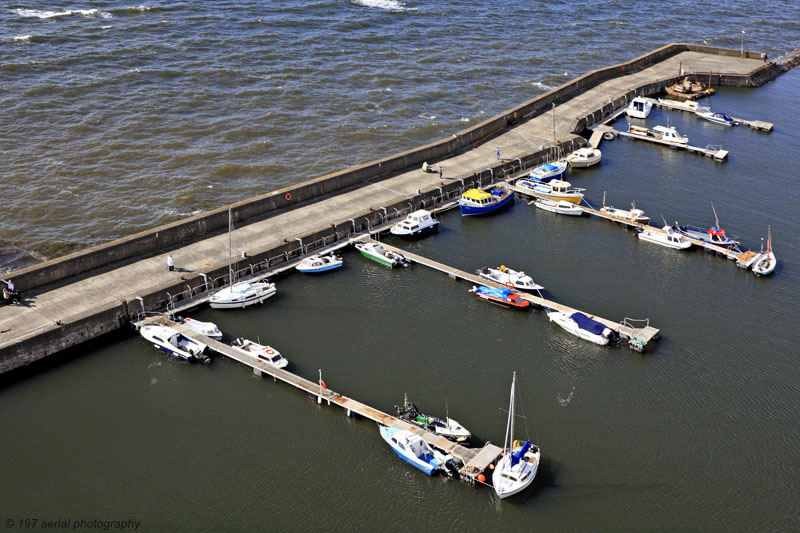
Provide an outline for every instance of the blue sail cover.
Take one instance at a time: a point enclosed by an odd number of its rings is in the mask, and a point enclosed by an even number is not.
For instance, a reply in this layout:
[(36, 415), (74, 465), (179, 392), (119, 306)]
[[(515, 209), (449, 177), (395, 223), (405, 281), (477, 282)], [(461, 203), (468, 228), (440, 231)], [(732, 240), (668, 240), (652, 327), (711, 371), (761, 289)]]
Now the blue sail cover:
[(518, 463), (522, 459), (529, 449), (530, 449), (531, 445), (530, 441), (526, 441), (519, 451), (511, 455), (510, 463), (512, 467)]
[(606, 326), (599, 322), (588, 317), (582, 313), (577, 312), (570, 315), (570, 319), (574, 321), (581, 329), (600, 336), (606, 328)]
[(513, 294), (513, 291), (503, 288), (493, 288), (484, 286), (480, 286), (477, 290), (478, 293), (499, 298), (504, 300), (508, 299), (509, 295)]

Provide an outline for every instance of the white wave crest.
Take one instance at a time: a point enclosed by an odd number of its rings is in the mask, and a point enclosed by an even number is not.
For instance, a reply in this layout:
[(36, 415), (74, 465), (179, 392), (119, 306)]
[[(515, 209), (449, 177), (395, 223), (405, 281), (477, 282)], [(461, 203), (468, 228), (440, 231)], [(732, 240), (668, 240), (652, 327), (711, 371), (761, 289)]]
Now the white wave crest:
[(20, 35), (22, 36), (17, 36), (13, 37), (12, 41), (28, 41), (31, 39), (32, 35)]
[(404, 3), (396, 0), (352, 0), (353, 3), (362, 5), (366, 7), (370, 7), (382, 9), (386, 10), (403, 11), (405, 10)]
[(113, 17), (110, 13), (96, 9), (77, 10), (55, 11), (49, 11), (32, 9), (18, 8), (13, 10), (13, 12), (23, 17), (32, 18), (48, 19), (58, 17), (63, 17), (75, 15), (78, 15), (86, 17), (92, 17), (99, 16), (106, 19)]
[(532, 82), (531, 85), (540, 89), (547, 90), (549, 90), (553, 88), (553, 86), (548, 85), (538, 81), (536, 82)]

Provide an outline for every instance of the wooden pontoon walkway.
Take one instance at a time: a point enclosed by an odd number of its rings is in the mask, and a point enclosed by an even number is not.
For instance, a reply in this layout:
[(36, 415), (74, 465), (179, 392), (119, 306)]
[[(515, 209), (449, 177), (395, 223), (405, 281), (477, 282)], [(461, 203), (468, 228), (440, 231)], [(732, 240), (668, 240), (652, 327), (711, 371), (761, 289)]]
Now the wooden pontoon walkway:
[[(678, 111), (695, 112), (693, 109), (684, 102), (679, 102), (667, 99), (660, 99), (646, 98), (654, 106), (663, 109)], [(774, 128), (774, 124), (768, 122), (756, 120), (748, 120), (732, 116), (730, 117), (738, 123), (735, 125), (744, 125), (758, 131), (767, 132), (771, 132)], [(699, 106), (703, 104), (698, 102)]]
[(637, 140), (641, 140), (669, 147), (703, 155), (707, 157), (711, 157), (716, 161), (723, 161), (727, 159), (728, 151), (720, 148), (712, 147), (703, 148), (655, 138), (655, 137), (637, 134), (627, 131), (621, 131), (605, 125), (599, 125), (594, 128), (594, 132), (601, 131), (604, 133), (609, 132), (613, 133), (614, 135)]
[[(588, 313), (570, 307), (551, 300), (523, 292), (517, 292), (521, 297), (536, 305), (568, 313), (580, 312), (597, 321), (616, 332), (621, 336), (627, 339), (638, 338), (646, 344), (652, 340), (657, 339), (659, 334), (658, 329), (648, 325), (643, 328), (635, 328), (628, 323), (616, 322)], [(453, 278), (459, 278), (476, 284), (498, 288), (503, 288), (503, 285), (484, 279), (480, 277), (410, 252), (381, 242), (384, 248), (399, 253), (410, 261), (421, 264), (442, 272)], [(362, 241), (369, 241), (372, 237), (362, 237)]]
[(223, 342), (202, 335), (171, 320), (165, 314), (147, 318), (137, 323), (137, 326), (156, 323), (170, 326), (187, 337), (207, 345), (212, 350), (250, 367), (259, 375), (267, 374), (274, 378), (316, 397), (320, 403), (324, 400), (330, 405), (335, 404), (346, 410), (349, 416), (354, 413), (382, 425), (410, 431), (422, 437), (427, 443), (459, 460), (463, 466), (459, 469), (462, 477), (470, 481), (496, 461), (502, 451), (498, 446), (488, 443), (481, 449), (468, 448), (394, 417), (351, 398), (342, 395), (328, 388), (322, 389), (319, 384), (306, 379), (284, 369), (280, 369), (255, 357), (239, 353)]

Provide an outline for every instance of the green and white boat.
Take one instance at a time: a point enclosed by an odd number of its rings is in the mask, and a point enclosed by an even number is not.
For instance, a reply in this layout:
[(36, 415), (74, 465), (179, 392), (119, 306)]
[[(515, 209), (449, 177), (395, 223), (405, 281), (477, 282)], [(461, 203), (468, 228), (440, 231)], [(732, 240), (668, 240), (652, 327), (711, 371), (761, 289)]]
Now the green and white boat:
[(366, 257), (391, 268), (398, 266), (403, 267), (407, 267), (408, 263), (402, 255), (396, 252), (390, 251), (383, 247), (380, 243), (373, 242), (367, 243), (356, 243), (355, 246), (360, 253)]

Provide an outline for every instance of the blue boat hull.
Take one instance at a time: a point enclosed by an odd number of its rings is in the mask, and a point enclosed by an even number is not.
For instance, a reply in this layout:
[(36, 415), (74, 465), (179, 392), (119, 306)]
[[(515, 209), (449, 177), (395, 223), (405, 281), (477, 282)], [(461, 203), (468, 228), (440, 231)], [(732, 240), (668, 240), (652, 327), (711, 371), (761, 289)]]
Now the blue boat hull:
[(430, 476), (434, 475), (437, 469), (431, 466), (431, 465), (419, 463), (411, 460), (402, 454), (392, 447), (392, 449), (396, 455), (403, 459), (404, 461), (425, 473)]
[(514, 193), (512, 190), (504, 199), (499, 202), (480, 207), (465, 205), (460, 205), (461, 212), (462, 216), (487, 214), (495, 211), (508, 204), (514, 198)]
[(339, 263), (335, 264), (313, 269), (304, 270), (301, 272), (306, 273), (318, 273), (327, 271), (335, 269), (340, 267), (343, 266), (343, 263)]
[(152, 343), (154, 347), (155, 347), (169, 354), (184, 360), (184, 361), (191, 362), (192, 358), (188, 357), (181, 353), (172, 350), (162, 345), (156, 343)]
[(436, 225), (429, 226), (413, 233), (409, 234), (397, 234), (393, 233), (391, 234), (401, 238), (410, 240), (420, 238), (430, 234), (438, 232), (438, 224), (434, 224)]

